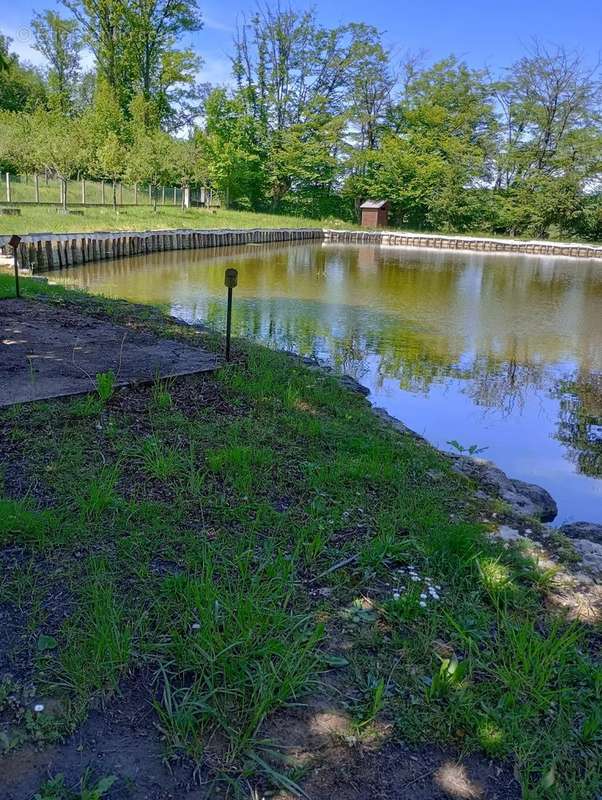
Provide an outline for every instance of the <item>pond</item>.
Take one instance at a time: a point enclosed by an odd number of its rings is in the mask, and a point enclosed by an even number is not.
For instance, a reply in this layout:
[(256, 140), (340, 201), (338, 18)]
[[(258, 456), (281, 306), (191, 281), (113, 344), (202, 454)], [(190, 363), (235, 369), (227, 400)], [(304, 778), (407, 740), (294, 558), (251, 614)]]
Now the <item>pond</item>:
[(167, 305), (176, 317), (223, 327), (225, 311), (224, 268), (234, 265), (239, 271), (239, 284), (235, 292), (233, 328), (237, 334), (328, 361), (339, 370), (352, 375), (370, 388), (372, 400), (444, 450), (477, 449), (511, 476), (543, 485), (558, 501), (559, 514), (555, 524), (576, 520), (602, 521), (602, 264), (579, 260), (311, 243), (155, 253), (149, 256), (97, 263), (52, 273), (51, 279), (112, 297)]

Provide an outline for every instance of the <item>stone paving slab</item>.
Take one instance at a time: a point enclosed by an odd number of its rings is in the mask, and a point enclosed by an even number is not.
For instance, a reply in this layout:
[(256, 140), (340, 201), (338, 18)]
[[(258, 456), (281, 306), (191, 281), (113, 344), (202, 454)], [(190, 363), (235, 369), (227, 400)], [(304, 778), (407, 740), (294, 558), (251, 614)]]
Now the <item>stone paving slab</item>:
[(132, 383), (214, 370), (220, 358), (199, 348), (133, 330), (125, 326), (93, 318), (69, 309), (27, 300), (11, 299), (0, 301), (0, 406), (89, 392), (95, 390), (95, 375), (112, 369), (116, 376), (116, 385), (123, 386)]

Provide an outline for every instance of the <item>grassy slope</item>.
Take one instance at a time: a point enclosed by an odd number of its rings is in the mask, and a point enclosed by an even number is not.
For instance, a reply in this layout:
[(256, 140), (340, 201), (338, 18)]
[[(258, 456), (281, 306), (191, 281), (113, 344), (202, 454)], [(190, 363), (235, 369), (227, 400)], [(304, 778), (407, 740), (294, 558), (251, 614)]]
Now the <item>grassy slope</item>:
[(314, 220), (305, 218), (216, 209), (215, 212), (196, 208), (185, 210), (171, 206), (159, 207), (157, 214), (147, 207), (131, 207), (115, 214), (111, 208), (86, 208), (84, 216), (58, 214), (55, 208), (28, 206), (22, 208), (20, 217), (0, 216), (0, 234), (51, 232), (55, 233), (89, 231), (162, 229), (195, 227), (199, 228), (318, 227), (325, 225), (332, 227), (347, 227), (337, 220)]
[[(168, 229), (185, 228), (218, 229), (298, 227), (319, 227), (353, 229), (361, 226), (333, 218), (319, 219), (263, 213), (244, 212), (221, 209), (208, 210), (197, 208), (183, 210), (179, 207), (159, 206), (156, 213), (149, 207), (130, 207), (116, 213), (109, 207), (87, 207), (83, 216), (58, 214), (56, 207), (33, 206), (21, 206), (21, 217), (0, 216), (0, 235), (48, 232), (57, 233), (95, 231)], [(480, 231), (471, 231), (457, 235), (499, 239), (520, 239), (529, 240), (534, 237), (525, 234), (513, 236)], [(567, 241), (579, 241), (579, 237), (569, 237)], [(601, 243), (588, 240), (587, 244), (597, 245)], [(404, 232), (410, 233), (412, 229), (404, 228)], [(389, 228), (386, 230), (401, 230), (398, 228)], [(453, 235), (447, 231), (441, 235)]]
[[(36, 685), (61, 701), (55, 716), (15, 710), (7, 742), (17, 747), (21, 737), (51, 738), (78, 724), (95, 698), (112, 696), (125, 674), (153, 676), (158, 717), (170, 752), (184, 751), (201, 760), (212, 733), (222, 744), (209, 760), (231, 776), (257, 754), (262, 721), (273, 709), (298, 696), (324, 671), (336, 669), (353, 737), (369, 737), (377, 720), (390, 720), (402, 738), (453, 744), (465, 751), (476, 749), (516, 762), (525, 797), (588, 800), (600, 789), (595, 767), (600, 741), (600, 674), (586, 656), (589, 629), (550, 618), (541, 601), (548, 578), (526, 559), (490, 541), (476, 521), (466, 482), (451, 471), (447, 460), (427, 445), (382, 428), (363, 400), (341, 389), (333, 379), (307, 370), (263, 348), (240, 344), (236, 362), (216, 374), (119, 393), (103, 403), (97, 396), (2, 410), (0, 457), (17, 458), (33, 494), (25, 498), (7, 490), (0, 502), (0, 547), (23, 547), (18, 569), (0, 574), (0, 601), (28, 615), (21, 657), (32, 660)], [(76, 302), (90, 310), (211, 348), (219, 341), (171, 323), (158, 313), (51, 288), (42, 290), (54, 302)], [(60, 591), (70, 599), (67, 619), (49, 615), (48, 607)], [(356, 560), (316, 581), (330, 566), (352, 555)], [(437, 588), (421, 601), (425, 575)], [(10, 281), (0, 275), (0, 297), (11, 293)], [(4, 696), (24, 691), (22, 686), (5, 684)], [(338, 645), (343, 638), (352, 644), (343, 654)], [(421, 578), (413, 582), (406, 571), (411, 567)], [(25, 281), (29, 294), (42, 289)]]

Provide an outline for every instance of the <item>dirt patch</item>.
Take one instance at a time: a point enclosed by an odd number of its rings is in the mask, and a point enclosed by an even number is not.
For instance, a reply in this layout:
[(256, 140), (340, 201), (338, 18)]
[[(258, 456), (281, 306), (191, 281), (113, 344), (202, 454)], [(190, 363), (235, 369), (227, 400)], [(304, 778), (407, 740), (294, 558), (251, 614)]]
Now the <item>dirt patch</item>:
[(29, 745), (2, 758), (2, 800), (29, 800), (47, 779), (60, 773), (65, 776), (65, 785), (77, 789), (87, 772), (91, 781), (110, 774), (118, 778), (107, 797), (111, 800), (169, 800), (192, 797), (196, 800), (208, 796), (193, 779), (192, 764), (181, 762), (167, 764), (164, 758), (164, 749), (160, 733), (155, 726), (156, 719), (149, 700), (149, 694), (143, 686), (131, 684), (124, 687), (122, 696), (105, 711), (93, 711), (82, 727), (63, 744), (52, 746), (40, 751)]
[[(514, 800), (522, 796), (511, 767), (478, 755), (463, 757), (453, 751), (431, 746), (409, 746), (391, 739), (389, 725), (376, 723), (372, 732), (359, 738), (345, 711), (335, 706), (328, 697), (318, 697), (311, 700), (303, 707), (276, 713), (267, 723), (262, 733), (279, 743), (289, 762), (304, 770), (305, 778), (298, 783), (312, 800), (414, 800)], [(282, 791), (277, 797), (281, 800), (292, 800), (294, 795)]]
[[(275, 738), (289, 762), (305, 768), (304, 777), (299, 783), (310, 800), (450, 800), (519, 800), (520, 791), (510, 768), (476, 755), (460, 758), (457, 753), (430, 746), (414, 747), (376, 737), (360, 743), (350, 736), (347, 716), (324, 698), (310, 701), (306, 707), (278, 712), (268, 723), (264, 732)], [(117, 779), (106, 800), (164, 800), (189, 797), (197, 800), (228, 795), (223, 785), (216, 785), (204, 767), (196, 770), (190, 761), (167, 762), (162, 738), (143, 678), (125, 685), (121, 697), (105, 711), (93, 711), (82, 727), (64, 743), (40, 751), (29, 745), (3, 758), (3, 800), (29, 800), (48, 777), (63, 773), (66, 786), (78, 787), (85, 774), (92, 781), (111, 774)], [(293, 800), (295, 795), (278, 790), (274, 796), (281, 800)], [(266, 785), (256, 787), (259, 793), (272, 788)]]
[(117, 378), (117, 386), (139, 381), (149, 381), (155, 378), (188, 374), (216, 369), (218, 357), (199, 348), (169, 339), (160, 339), (148, 333), (82, 314), (69, 309), (40, 302), (13, 299), (0, 302), (0, 406), (86, 392), (94, 389), (96, 374), (112, 370)]

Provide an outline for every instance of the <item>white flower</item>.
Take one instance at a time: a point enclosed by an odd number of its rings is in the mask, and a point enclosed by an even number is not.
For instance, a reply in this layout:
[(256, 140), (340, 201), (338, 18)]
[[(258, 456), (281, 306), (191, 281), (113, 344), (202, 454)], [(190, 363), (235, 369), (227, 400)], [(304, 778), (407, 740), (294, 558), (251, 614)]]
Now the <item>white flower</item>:
[(393, 599), (396, 600), (396, 601), (400, 599), (400, 593), (398, 592), (394, 592), (393, 595)]
[(427, 607), (426, 606), (426, 602), (422, 600), (419, 601), (419, 606), (423, 608)]
[(42, 704), (37, 704), (35, 705), (34, 706), (34, 712), (39, 713), (44, 711), (44, 705)]

